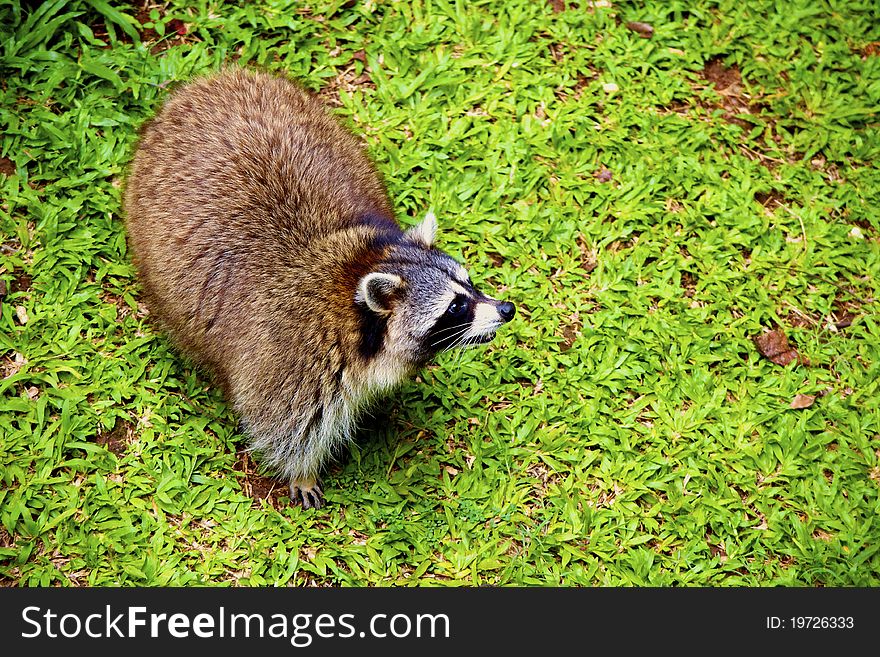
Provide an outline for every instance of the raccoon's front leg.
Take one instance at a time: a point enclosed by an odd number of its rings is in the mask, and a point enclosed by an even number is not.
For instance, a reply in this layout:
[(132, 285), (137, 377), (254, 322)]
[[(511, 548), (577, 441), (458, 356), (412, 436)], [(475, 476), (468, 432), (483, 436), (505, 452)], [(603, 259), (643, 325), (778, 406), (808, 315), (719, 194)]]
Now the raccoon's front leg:
[(289, 485), (291, 504), (301, 504), (304, 509), (312, 508), (319, 509), (324, 505), (324, 497), (320, 482), (315, 478), (302, 478), (291, 480)]

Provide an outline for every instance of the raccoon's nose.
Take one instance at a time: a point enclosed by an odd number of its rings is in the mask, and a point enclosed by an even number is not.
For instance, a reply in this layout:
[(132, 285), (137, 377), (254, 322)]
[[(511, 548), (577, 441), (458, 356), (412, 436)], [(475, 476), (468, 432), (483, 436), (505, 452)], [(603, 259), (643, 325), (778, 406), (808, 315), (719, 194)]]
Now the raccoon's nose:
[(515, 313), (515, 307), (513, 303), (509, 302), (505, 302), (500, 304), (497, 308), (497, 310), (500, 316), (505, 322), (510, 321), (514, 317)]

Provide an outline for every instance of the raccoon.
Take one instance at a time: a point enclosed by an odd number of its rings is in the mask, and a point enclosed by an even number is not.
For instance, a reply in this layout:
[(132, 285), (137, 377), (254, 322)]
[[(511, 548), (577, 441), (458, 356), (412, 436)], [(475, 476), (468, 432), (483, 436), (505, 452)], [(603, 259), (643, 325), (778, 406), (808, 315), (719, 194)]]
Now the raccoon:
[(514, 318), (515, 306), (479, 293), (462, 264), (433, 246), (438, 223), (432, 213), (406, 231), (397, 223), (385, 186), (359, 140), (339, 124), (320, 101), (286, 77), (232, 68), (191, 82), (177, 90), (142, 131), (128, 174), (123, 201), (130, 250), (147, 306), (180, 351), (205, 369), (222, 388), (254, 450), (266, 466), (289, 482), (291, 501), (306, 508), (323, 506), (324, 497), (318, 476), (333, 451), (352, 436), (360, 413), (369, 403), (415, 373), (441, 350), (490, 342), (498, 327)]

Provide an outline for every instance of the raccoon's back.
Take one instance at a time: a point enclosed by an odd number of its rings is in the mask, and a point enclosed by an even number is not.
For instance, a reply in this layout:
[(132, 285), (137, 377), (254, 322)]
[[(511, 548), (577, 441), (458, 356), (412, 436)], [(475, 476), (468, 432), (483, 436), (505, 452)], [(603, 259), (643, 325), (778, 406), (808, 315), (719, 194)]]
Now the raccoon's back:
[[(328, 309), (314, 307), (323, 298), (315, 255), (329, 257), (320, 240), (366, 215), (393, 219), (387, 195), (373, 166), (357, 139), (339, 125), (316, 99), (285, 78), (233, 69), (189, 84), (177, 91), (143, 132), (128, 176), (124, 200), (129, 243), (148, 306), (183, 352), (207, 366), (223, 382), (254, 358), (254, 344), (266, 343), (275, 335), (290, 333), (284, 322), (327, 314)], [(344, 260), (337, 258), (331, 261), (341, 267)]]
[(190, 83), (174, 93), (155, 119), (144, 130), (132, 166), (126, 200), (129, 217), (150, 216), (149, 227), (134, 226), (134, 240), (142, 228), (161, 230), (166, 238), (187, 242), (208, 231), (215, 239), (226, 230), (234, 232), (234, 239), (257, 239), (270, 248), (283, 245), (289, 247), (326, 234), (365, 214), (392, 215), (387, 195), (374, 168), (358, 140), (336, 122), (322, 104), (292, 82), (275, 76), (236, 69)]

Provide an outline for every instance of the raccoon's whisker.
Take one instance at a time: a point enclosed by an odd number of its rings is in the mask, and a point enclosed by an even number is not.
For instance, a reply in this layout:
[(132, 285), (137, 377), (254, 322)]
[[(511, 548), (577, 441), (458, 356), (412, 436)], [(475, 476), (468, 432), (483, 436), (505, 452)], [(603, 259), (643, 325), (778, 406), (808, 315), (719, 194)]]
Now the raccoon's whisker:
[(456, 350), (456, 354), (453, 367), (457, 369), (462, 363), (464, 358), (464, 350), (465, 349), (461, 348), (465, 341), (465, 339), (462, 335), (462, 338), (458, 341), (454, 347)]
[[(459, 348), (465, 344), (467, 337), (466, 339), (467, 329), (462, 332), (456, 336), (449, 348), (450, 350)], [(457, 357), (461, 358), (462, 354), (460, 352)]]
[(464, 327), (470, 327), (470, 322), (466, 322), (459, 324), (455, 325), (438, 330), (434, 335), (440, 335), (444, 333), (455, 331)]
[[(465, 351), (476, 348), (481, 345), (478, 343), (467, 343), (466, 333), (458, 337), (449, 348), (450, 350), (457, 349), (458, 353), (453, 364), (453, 367), (458, 367), (463, 361)], [(495, 329), (502, 324), (499, 322), (491, 326), (484, 332), (477, 335), (488, 335), (490, 332), (494, 334), (494, 329)]]
[(456, 360), (454, 367), (458, 368), (462, 364), (467, 346), (466, 337), (462, 336), (458, 341), (455, 346), (457, 351)]
[[(445, 341), (450, 340), (454, 343), (460, 338), (467, 333), (470, 327), (470, 323), (454, 326), (456, 327), (449, 327), (453, 329), (458, 329), (458, 332), (451, 335), (441, 336), (436, 340), (432, 342), (431, 346), (434, 347)], [(448, 330), (449, 329), (444, 329), (437, 332), (437, 335)]]
[(463, 335), (467, 333), (470, 328), (469, 324), (457, 326), (459, 330), (449, 335), (443, 336), (442, 340), (450, 340), (454, 341)]
[(436, 341), (433, 346), (437, 346), (444, 342), (449, 341), (450, 344), (444, 349), (450, 349), (454, 348), (468, 331), (470, 327), (465, 327), (455, 334), (448, 336), (443, 337)]

